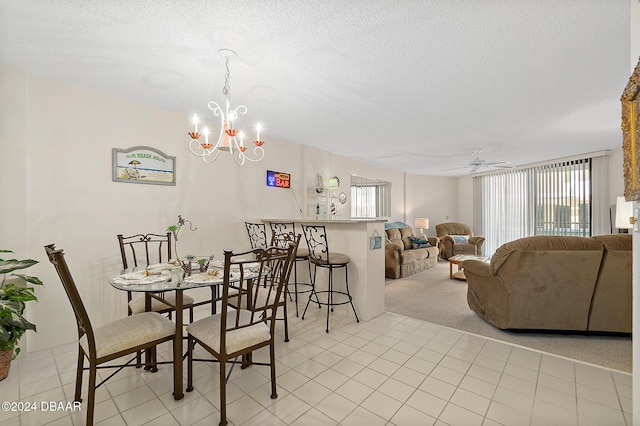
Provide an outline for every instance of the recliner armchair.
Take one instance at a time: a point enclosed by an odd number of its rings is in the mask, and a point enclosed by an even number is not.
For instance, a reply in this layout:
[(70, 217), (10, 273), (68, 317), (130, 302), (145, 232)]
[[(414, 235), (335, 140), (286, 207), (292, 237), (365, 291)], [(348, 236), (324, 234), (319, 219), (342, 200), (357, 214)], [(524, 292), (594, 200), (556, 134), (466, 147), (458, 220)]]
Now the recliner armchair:
[(482, 255), (482, 246), (485, 240), (485, 236), (474, 236), (473, 232), (469, 226), (461, 223), (453, 222), (449, 222), (436, 225), (436, 233), (440, 240), (440, 258), (447, 259), (455, 255), (462, 254)]

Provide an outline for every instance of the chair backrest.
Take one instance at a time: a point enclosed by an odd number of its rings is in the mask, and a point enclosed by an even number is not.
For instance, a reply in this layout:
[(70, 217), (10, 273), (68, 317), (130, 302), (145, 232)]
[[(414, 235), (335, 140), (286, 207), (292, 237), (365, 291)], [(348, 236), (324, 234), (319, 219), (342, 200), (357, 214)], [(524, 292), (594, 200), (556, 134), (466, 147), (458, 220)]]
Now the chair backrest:
[(255, 223), (245, 222), (246, 227), (252, 249), (256, 249), (261, 248), (263, 249), (267, 247), (268, 243), (267, 242), (266, 225), (263, 223)]
[(55, 244), (51, 244), (44, 247), (50, 262), (54, 265), (59, 276), (72, 307), (76, 318), (78, 331), (78, 339), (86, 335), (89, 350), (93, 352), (95, 358), (95, 343), (94, 334), (89, 317), (76, 286), (65, 259), (64, 254), (62, 249), (56, 249)]
[(286, 232), (282, 233), (279, 233), (275, 231), (272, 231), (271, 246), (286, 249), (290, 244), (294, 244), (294, 252), (296, 252), (298, 248), (301, 238), (301, 234), (294, 235), (294, 234)]
[(302, 224), (302, 229), (308, 246), (310, 260), (315, 260), (320, 261), (329, 259), (329, 249), (327, 239), (325, 225), (308, 225)]
[(295, 222), (271, 222), (270, 225), (272, 232), (274, 232), (278, 235), (284, 234), (288, 234), (292, 236), (292, 237), (296, 235), (295, 228)]
[(172, 237), (170, 231), (165, 234), (155, 234), (151, 233), (145, 234), (137, 234), (125, 237), (121, 234), (117, 235), (122, 259), (123, 269), (133, 268), (140, 266), (147, 266), (151, 264), (167, 262), (172, 258)]
[[(272, 339), (276, 313), (284, 287), (288, 283), (293, 265), (295, 261), (295, 243), (291, 242), (285, 248), (272, 246), (265, 249), (256, 249), (242, 253), (234, 253), (228, 250), (224, 251), (224, 277), (223, 277), (220, 330), (220, 348), (226, 348), (226, 334), (234, 330), (250, 327), (256, 324), (265, 322), (269, 327)], [(246, 281), (245, 277), (257, 273), (258, 277), (251, 280), (251, 290), (248, 294), (242, 291), (230, 294), (229, 289), (238, 289), (237, 285)], [(250, 310), (235, 308), (250, 306)], [(232, 273), (234, 278), (231, 283)], [(246, 317), (249, 310), (250, 315)], [(250, 294), (251, 299), (247, 300)]]
[(469, 226), (465, 224), (461, 223), (451, 222), (436, 225), (436, 233), (438, 237), (442, 237), (446, 235), (463, 235), (474, 236), (473, 232)]

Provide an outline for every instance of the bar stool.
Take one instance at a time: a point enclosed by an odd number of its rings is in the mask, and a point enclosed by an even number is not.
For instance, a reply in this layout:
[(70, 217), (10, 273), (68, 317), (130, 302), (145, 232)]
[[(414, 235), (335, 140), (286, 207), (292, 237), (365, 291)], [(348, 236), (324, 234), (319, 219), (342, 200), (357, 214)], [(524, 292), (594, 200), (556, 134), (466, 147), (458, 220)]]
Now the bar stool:
[[(351, 259), (346, 254), (340, 253), (331, 253), (328, 246), (325, 225), (309, 225), (301, 224), (309, 251), (309, 262), (314, 265), (314, 269), (311, 292), (302, 316), (303, 321), (310, 302), (317, 303), (320, 309), (325, 304), (327, 308), (326, 332), (329, 333), (329, 318), (330, 310), (333, 311), (333, 306), (346, 304), (350, 304), (353, 310), (357, 323), (359, 320), (349, 291), (348, 280), (348, 271), (347, 266)], [(327, 290), (321, 291), (316, 291), (316, 273), (318, 267), (328, 269), (328, 286)], [(336, 291), (333, 287), (333, 270), (337, 268), (345, 268), (345, 291)], [(333, 296), (337, 294), (347, 300), (335, 301)], [(319, 294), (326, 294), (326, 302), (320, 300)]]
[[(296, 253), (295, 262), (293, 266), (294, 276), (294, 290), (296, 310), (296, 317), (299, 317), (298, 302), (298, 294), (308, 293), (311, 292), (312, 284), (308, 283), (298, 282), (297, 267), (298, 262), (307, 262), (309, 274), (309, 278), (311, 281), (311, 267), (309, 261), (309, 250), (305, 247), (298, 247)], [(295, 224), (292, 222), (270, 222), (271, 231), (277, 236), (288, 235), (291, 240), (295, 239), (296, 235)], [(298, 286), (304, 288), (299, 290)]]
[(264, 223), (253, 223), (245, 221), (245, 224), (251, 245), (251, 249), (263, 248), (267, 248), (268, 244), (267, 242), (266, 227)]

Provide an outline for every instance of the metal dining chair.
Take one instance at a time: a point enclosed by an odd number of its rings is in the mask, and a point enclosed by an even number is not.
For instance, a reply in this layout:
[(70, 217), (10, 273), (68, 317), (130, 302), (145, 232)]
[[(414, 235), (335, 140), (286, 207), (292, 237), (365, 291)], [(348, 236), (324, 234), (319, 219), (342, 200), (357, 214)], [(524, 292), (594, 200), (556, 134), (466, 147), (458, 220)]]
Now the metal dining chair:
[[(297, 265), (300, 262), (307, 263), (307, 267), (309, 274), (309, 280), (311, 281), (311, 265), (309, 261), (309, 252), (305, 242), (305, 247), (299, 246), (296, 251), (296, 257), (293, 269), (294, 296), (296, 309), (296, 317), (299, 317), (298, 299), (298, 295), (308, 293), (311, 291), (311, 283), (309, 282), (298, 282)], [(295, 222), (270, 222), (271, 231), (279, 235), (288, 235), (293, 238), (296, 234)]]
[(264, 223), (257, 223), (245, 222), (245, 224), (252, 250), (253, 249), (262, 248), (266, 248), (268, 245), (266, 230), (266, 227)]
[[(187, 393), (193, 390), (193, 371), (194, 349), (197, 344), (205, 349), (219, 364), (220, 419), (219, 426), (227, 425), (226, 396), (226, 385), (238, 358), (241, 358), (242, 367), (246, 368), (253, 364), (270, 366), (271, 399), (277, 398), (274, 332), (276, 314), (283, 291), (291, 272), (295, 257), (295, 246), (291, 243), (287, 248), (271, 247), (264, 249), (259, 248), (243, 253), (224, 252), (224, 276), (223, 280), (220, 313), (198, 320), (187, 327), (188, 338), (187, 361)], [(257, 278), (248, 281), (249, 292), (230, 292), (231, 288), (237, 290), (230, 281), (231, 274), (238, 274), (240, 286), (245, 281), (243, 277), (257, 272)], [(269, 347), (269, 363), (252, 362), (251, 352), (263, 347)], [(231, 299), (235, 305), (229, 304)], [(242, 307), (237, 310), (234, 306)]]
[[(274, 231), (272, 231), (271, 247), (272, 246), (278, 247), (286, 249), (290, 244), (294, 244), (294, 259), (293, 268), (295, 269), (296, 258), (295, 257), (295, 253), (297, 253), (301, 236), (300, 234), (294, 235), (287, 233), (278, 234)], [(286, 281), (284, 289), (278, 302), (278, 306), (282, 308), (282, 316), (276, 316), (275, 320), (283, 321), (284, 325), (284, 341), (289, 342), (288, 315), (288, 306), (287, 299), (291, 300), (290, 294), (288, 288), (290, 284), (289, 280)], [(288, 294), (290, 298), (286, 298)]]
[[(152, 264), (157, 263), (169, 262), (172, 257), (172, 237), (170, 231), (165, 234), (137, 234), (125, 237), (122, 233), (117, 235), (120, 251), (123, 269), (145, 267)], [(151, 298), (151, 311), (170, 314), (174, 311), (175, 301), (175, 295), (172, 291), (162, 295), (162, 298), (166, 303), (155, 298)], [(133, 297), (132, 292), (127, 291), (128, 307), (128, 311), (129, 315), (138, 314), (145, 311), (145, 296), (139, 296)], [(193, 311), (195, 300), (191, 297), (184, 294), (183, 299), (184, 309), (189, 309), (189, 314), (190, 322), (193, 321)]]
[[(301, 224), (309, 251), (309, 261), (314, 267), (311, 292), (302, 316), (303, 321), (311, 301), (320, 307), (327, 306), (326, 321), (326, 332), (329, 333), (329, 315), (335, 305), (350, 304), (356, 318), (357, 322), (360, 322), (353, 303), (353, 299), (349, 291), (348, 278), (348, 265), (351, 259), (346, 254), (335, 252), (330, 252), (326, 232), (325, 226), (321, 225), (309, 225)], [(326, 268), (328, 271), (328, 285), (327, 290), (317, 291), (316, 284), (316, 276), (317, 268)], [(336, 268), (344, 268), (345, 282), (345, 291), (334, 290), (333, 273)], [(334, 300), (334, 295), (338, 295), (339, 301)]]
[[(151, 371), (157, 371), (157, 365), (173, 362), (157, 362), (156, 351), (156, 346), (161, 343), (171, 341), (175, 344), (176, 328), (172, 321), (156, 312), (145, 312), (132, 316), (128, 316), (96, 328), (93, 327), (69, 269), (62, 249), (56, 249), (54, 243), (44, 247), (50, 261), (55, 267), (73, 309), (76, 318), (78, 334), (78, 353), (74, 401), (82, 401), (81, 396), (83, 375), (83, 371), (89, 370), (86, 425), (91, 426), (93, 423), (96, 389), (125, 367), (132, 366), (135, 357), (122, 364), (115, 364), (110, 362), (127, 355), (135, 354), (141, 351), (150, 351)], [(97, 369), (115, 368), (118, 369), (96, 385)], [(86, 358), (89, 367), (84, 366)], [(176, 372), (174, 368), (174, 381)]]

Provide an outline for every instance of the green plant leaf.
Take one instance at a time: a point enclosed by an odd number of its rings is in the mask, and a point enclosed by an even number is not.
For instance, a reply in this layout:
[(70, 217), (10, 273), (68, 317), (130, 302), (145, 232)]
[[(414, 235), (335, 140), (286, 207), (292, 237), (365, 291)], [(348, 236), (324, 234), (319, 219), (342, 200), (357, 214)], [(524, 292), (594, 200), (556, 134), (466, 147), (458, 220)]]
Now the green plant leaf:
[(0, 318), (6, 318), (11, 316), (14, 314), (21, 315), (24, 311), (24, 306), (25, 308), (24, 302), (13, 300), (6, 299), (2, 298), (0, 301)]
[(24, 275), (22, 274), (12, 274), (12, 276), (17, 276), (30, 283), (37, 285), (43, 285), (42, 281), (37, 277)]
[(31, 259), (20, 260), (14, 259), (4, 260), (0, 262), (0, 274), (5, 274), (16, 270), (29, 268), (39, 262)]
[(0, 297), (4, 299), (8, 299), (12, 301), (24, 302), (28, 301), (37, 300), (36, 296), (35, 296), (33, 287), (18, 287), (11, 283), (6, 285), (1, 294), (0, 292)]

